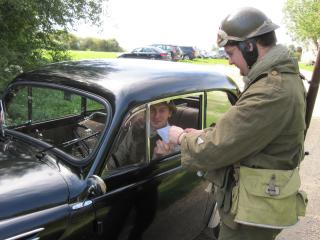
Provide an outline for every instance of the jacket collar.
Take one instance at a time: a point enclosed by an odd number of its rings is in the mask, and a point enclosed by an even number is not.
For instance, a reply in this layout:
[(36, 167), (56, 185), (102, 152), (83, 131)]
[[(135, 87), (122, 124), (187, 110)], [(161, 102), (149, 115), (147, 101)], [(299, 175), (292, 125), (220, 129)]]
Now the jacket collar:
[(276, 70), (281, 73), (291, 73), (298, 74), (299, 72), (298, 64), (296, 60), (290, 56), (288, 51), (286, 47), (282, 45), (277, 45), (271, 48), (270, 48), (268, 52), (260, 59), (254, 64), (248, 74), (244, 79), (245, 84), (245, 88), (252, 84), (259, 76), (263, 74), (267, 74), (271, 70)]

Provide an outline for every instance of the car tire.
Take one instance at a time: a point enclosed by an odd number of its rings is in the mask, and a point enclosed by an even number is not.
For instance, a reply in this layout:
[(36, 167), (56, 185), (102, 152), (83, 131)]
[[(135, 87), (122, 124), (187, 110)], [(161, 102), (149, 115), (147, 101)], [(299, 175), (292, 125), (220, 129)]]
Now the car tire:
[(185, 55), (184, 58), (184, 60), (190, 60), (190, 57), (187, 55)]

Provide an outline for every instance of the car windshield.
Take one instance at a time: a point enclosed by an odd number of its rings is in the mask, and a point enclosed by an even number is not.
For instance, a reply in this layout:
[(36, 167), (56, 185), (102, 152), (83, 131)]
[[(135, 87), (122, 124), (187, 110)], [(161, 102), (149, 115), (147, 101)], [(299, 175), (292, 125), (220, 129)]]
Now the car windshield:
[(28, 85), (16, 85), (7, 92), (3, 100), (6, 121), (5, 124), (6, 128), (17, 131), (37, 139), (51, 145), (53, 148), (57, 148), (77, 159), (83, 159), (88, 157), (96, 148), (109, 118), (108, 104), (98, 98), (67, 89), (60, 89), (51, 87), (47, 87)]

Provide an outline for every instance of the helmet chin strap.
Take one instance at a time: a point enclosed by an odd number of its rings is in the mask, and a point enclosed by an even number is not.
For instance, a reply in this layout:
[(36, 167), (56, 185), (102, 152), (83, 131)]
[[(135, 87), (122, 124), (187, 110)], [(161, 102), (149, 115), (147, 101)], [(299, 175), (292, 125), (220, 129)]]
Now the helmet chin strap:
[[(256, 41), (252, 39), (248, 39), (248, 40), (241, 42), (240, 41), (238, 45), (240, 50), (249, 68), (250, 70), (251, 68), (257, 60), (258, 58), (258, 51)], [(252, 45), (252, 50), (251, 48)]]

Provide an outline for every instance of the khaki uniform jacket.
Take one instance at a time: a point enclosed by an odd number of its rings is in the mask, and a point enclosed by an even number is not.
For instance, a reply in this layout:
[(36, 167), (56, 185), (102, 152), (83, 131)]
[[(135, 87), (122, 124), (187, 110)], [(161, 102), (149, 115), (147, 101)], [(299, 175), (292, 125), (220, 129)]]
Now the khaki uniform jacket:
[(247, 76), (248, 80), (244, 91), (234, 106), (218, 120), (215, 127), (205, 129), (203, 134), (198, 137), (187, 134), (182, 143), (182, 165), (191, 170), (202, 170), (206, 172), (207, 178), (219, 186), (224, 180), (220, 173), (227, 167), (237, 163), (250, 167), (258, 168), (287, 170), (295, 168), (304, 156), (303, 146), (304, 142), (305, 120), (305, 91), (299, 72), (297, 62), (289, 56), (287, 49), (283, 46), (278, 45), (271, 48), (264, 57), (256, 62)]

